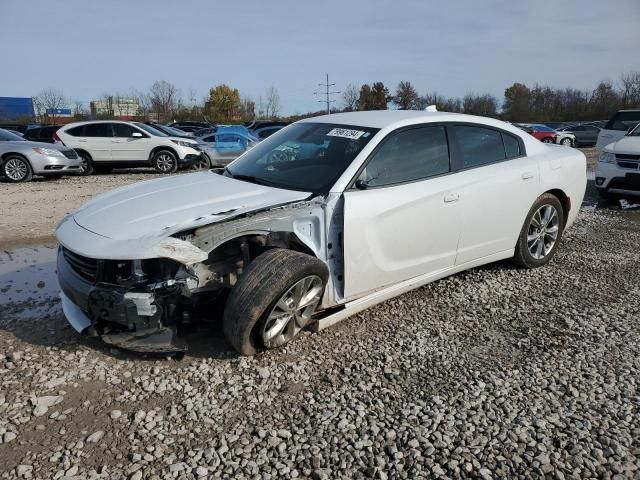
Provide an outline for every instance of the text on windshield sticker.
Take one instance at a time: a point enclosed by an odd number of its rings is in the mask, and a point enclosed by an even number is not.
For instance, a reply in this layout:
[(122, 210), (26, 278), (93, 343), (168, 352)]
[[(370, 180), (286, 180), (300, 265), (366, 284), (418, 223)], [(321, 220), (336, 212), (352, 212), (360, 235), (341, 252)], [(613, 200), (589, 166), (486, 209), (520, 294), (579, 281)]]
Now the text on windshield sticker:
[(349, 129), (339, 128), (335, 128), (327, 133), (327, 136), (330, 136), (346, 138), (357, 140), (365, 133), (364, 131)]

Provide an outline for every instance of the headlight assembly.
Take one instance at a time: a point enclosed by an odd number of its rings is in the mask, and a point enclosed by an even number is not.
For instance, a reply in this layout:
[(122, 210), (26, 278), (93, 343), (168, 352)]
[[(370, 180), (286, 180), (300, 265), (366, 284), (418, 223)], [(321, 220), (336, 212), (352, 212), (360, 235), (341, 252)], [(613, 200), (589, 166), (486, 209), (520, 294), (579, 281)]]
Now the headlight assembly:
[(53, 149), (38, 147), (34, 147), (33, 150), (34, 151), (39, 154), (50, 156), (58, 156), (62, 157), (64, 155), (60, 151)]
[(188, 142), (177, 140), (172, 139), (171, 141), (176, 144), (180, 146), (186, 147), (195, 148), (194, 144)]
[(615, 163), (616, 157), (615, 159), (615, 154), (614, 154), (610, 152), (605, 152), (603, 151), (599, 157), (599, 161), (603, 163)]

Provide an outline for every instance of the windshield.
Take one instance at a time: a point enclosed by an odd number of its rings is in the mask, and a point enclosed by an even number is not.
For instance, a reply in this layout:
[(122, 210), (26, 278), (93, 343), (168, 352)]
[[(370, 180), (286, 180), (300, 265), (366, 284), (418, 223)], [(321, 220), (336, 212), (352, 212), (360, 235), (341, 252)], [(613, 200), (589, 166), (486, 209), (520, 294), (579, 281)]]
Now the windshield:
[(25, 139), (13, 133), (3, 129), (0, 129), (0, 141), (25, 141)]
[(629, 131), (626, 135), (629, 136), (636, 136), (640, 137), (640, 122), (636, 127)]
[(154, 136), (165, 137), (169, 136), (168, 135), (161, 131), (143, 123), (135, 122), (134, 123), (135, 125), (150, 134)]
[(172, 127), (166, 126), (162, 126), (162, 130), (173, 136), (185, 136), (186, 132), (180, 130)]
[(258, 144), (231, 164), (226, 170), (225, 174), (257, 183), (293, 190), (316, 192), (327, 192), (330, 188), (379, 129), (321, 123), (309, 123), (305, 122), (289, 126)]

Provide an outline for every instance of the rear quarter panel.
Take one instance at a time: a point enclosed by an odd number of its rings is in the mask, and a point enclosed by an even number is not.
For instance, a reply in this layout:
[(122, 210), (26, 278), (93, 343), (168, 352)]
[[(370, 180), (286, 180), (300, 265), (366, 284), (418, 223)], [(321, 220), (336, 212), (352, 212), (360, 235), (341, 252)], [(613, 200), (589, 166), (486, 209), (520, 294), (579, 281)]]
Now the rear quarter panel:
[(564, 192), (570, 200), (571, 207), (565, 228), (569, 228), (575, 220), (582, 204), (586, 188), (586, 158), (584, 154), (576, 149), (553, 145), (548, 145), (545, 152), (537, 153), (540, 171), (540, 185), (541, 193), (556, 189)]

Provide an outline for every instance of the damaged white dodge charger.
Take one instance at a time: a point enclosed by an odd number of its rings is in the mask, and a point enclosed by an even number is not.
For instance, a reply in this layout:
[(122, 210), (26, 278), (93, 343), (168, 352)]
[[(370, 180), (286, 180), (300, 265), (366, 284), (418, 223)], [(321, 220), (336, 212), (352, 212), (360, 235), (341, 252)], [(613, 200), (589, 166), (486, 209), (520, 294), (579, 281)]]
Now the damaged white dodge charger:
[(541, 267), (553, 257), (563, 233), (575, 220), (586, 188), (585, 156), (575, 149), (545, 145), (516, 127), (493, 119), (448, 113), (408, 111), (375, 111), (337, 114), (308, 119), (292, 124), (254, 147), (224, 169), (142, 182), (98, 196), (60, 222), (56, 232), (60, 244), (57, 268), (64, 312), (73, 326), (118, 347), (140, 351), (179, 351), (185, 348), (180, 334), (197, 319), (222, 318), (224, 334), (236, 350), (246, 355), (285, 344), (306, 328), (321, 329), (372, 305), (450, 274), (510, 257), (525, 268)]

